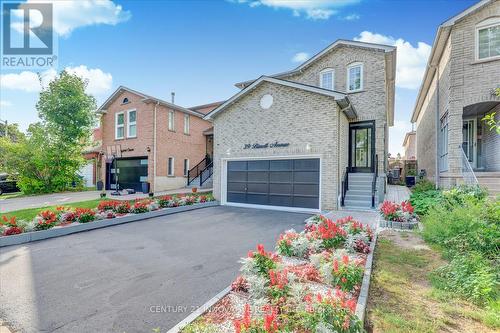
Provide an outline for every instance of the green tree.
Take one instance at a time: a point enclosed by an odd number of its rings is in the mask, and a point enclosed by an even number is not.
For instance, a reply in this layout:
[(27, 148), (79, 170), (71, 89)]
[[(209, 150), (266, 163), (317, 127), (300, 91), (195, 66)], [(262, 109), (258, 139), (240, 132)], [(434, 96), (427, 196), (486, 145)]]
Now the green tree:
[[(490, 128), (491, 131), (495, 130), (498, 133), (496, 134), (500, 134), (500, 121), (497, 121), (495, 115), (496, 117), (496, 112), (492, 112), (490, 113), (485, 115), (482, 119)], [(500, 88), (496, 88), (495, 91), (496, 96), (500, 97)]]
[(78, 171), (85, 162), (82, 153), (89, 140), (95, 120), (95, 115), (94, 111), (96, 107), (95, 99), (85, 93), (87, 82), (76, 76), (64, 71), (41, 92), (37, 107), (41, 122), (30, 125), (25, 139), (19, 142), (11, 142), (5, 139), (0, 141), (0, 154), (4, 155), (0, 166), (8, 172), (18, 176), (18, 185), (26, 193), (45, 193), (62, 191), (68, 189), (73, 182), (78, 182)]
[(15, 142), (18, 142), (23, 139), (25, 137), (24, 133), (19, 130), (19, 126), (17, 123), (11, 124), (6, 124), (2, 122), (0, 122), (0, 137), (5, 137), (7, 132), (8, 139)]

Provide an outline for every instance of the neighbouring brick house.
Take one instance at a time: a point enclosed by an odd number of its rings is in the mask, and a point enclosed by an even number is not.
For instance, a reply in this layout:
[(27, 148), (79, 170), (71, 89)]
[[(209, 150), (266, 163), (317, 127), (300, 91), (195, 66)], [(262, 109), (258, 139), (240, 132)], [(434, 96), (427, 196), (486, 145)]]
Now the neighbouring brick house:
[(500, 98), (494, 95), (494, 90), (500, 86), (500, 0), (483, 0), (448, 20), (439, 26), (411, 120), (417, 125), (417, 153), (419, 169), (424, 169), (428, 177), (441, 186), (448, 187), (464, 182), (488, 185), (492, 191), (500, 192), (500, 136), (488, 128), (481, 119), (490, 112), (496, 112), (497, 121), (500, 114)]
[(190, 169), (204, 159), (212, 150), (213, 140), (208, 134), (204, 133), (212, 127), (211, 122), (202, 119), (205, 114), (218, 105), (214, 103), (189, 109), (142, 93), (125, 87), (120, 86), (104, 103), (97, 111), (101, 116), (102, 142), (102, 152), (101, 177), (107, 189), (115, 189), (114, 167), (109, 158), (109, 152), (120, 150), (122, 155), (117, 159), (118, 183), (121, 189), (131, 188), (141, 192), (141, 183), (150, 182), (151, 191), (160, 191), (185, 187), (187, 183), (187, 174)]
[[(338, 40), (295, 69), (290, 71), (237, 84), (241, 91), (205, 116), (205, 120), (214, 120), (214, 195), (224, 204), (277, 209), (318, 211), (328, 209), (337, 209), (341, 206), (370, 208), (373, 200), (383, 196), (385, 185), (386, 160), (388, 145), (388, 127), (393, 125), (396, 47), (354, 41)], [(377, 191), (374, 196), (372, 190), (374, 184)], [(373, 183), (376, 173), (379, 178)]]

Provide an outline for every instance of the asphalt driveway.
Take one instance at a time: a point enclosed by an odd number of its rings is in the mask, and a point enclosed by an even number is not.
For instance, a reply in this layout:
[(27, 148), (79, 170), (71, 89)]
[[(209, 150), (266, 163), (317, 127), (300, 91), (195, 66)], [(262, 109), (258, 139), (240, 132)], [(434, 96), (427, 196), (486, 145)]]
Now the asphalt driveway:
[(293, 213), (219, 206), (186, 212), (62, 237), (29, 244), (9, 247), (0, 249), (0, 318), (22, 332), (116, 332), (120, 333), (151, 332), (153, 328), (160, 328), (163, 333), (230, 284), (238, 273), (239, 265), (237, 261), (260, 242), (271, 250), (279, 233), (292, 227), (301, 230), (308, 215)]

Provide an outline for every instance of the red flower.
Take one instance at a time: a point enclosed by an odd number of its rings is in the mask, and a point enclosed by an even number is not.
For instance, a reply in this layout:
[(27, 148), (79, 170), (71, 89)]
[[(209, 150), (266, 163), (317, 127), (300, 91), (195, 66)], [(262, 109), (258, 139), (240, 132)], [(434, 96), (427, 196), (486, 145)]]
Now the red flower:
[(258, 244), (257, 246), (257, 250), (259, 253), (260, 254), (264, 256), (266, 255), (264, 248), (264, 245), (262, 244)]
[(414, 210), (414, 208), (409, 201), (404, 201), (401, 203), (401, 207), (403, 211), (403, 212), (407, 212), (411, 214), (413, 214)]
[(339, 264), (337, 259), (335, 259), (333, 263), (333, 266), (334, 272), (338, 272), (339, 270)]

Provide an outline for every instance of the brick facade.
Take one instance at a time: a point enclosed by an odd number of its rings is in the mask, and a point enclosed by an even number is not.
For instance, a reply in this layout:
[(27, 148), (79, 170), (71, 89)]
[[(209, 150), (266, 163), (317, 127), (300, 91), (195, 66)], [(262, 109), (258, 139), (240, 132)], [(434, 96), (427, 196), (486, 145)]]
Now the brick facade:
[[(462, 147), (463, 138), (462, 133), (464, 109), (477, 103), (500, 101), (500, 99), (492, 94), (492, 90), (500, 85), (500, 58), (482, 61), (476, 60), (476, 26), (487, 19), (500, 16), (500, 1), (494, 0), (485, 6), (456, 21), (451, 27), (441, 28), (446, 32), (449, 28), (449, 35), (447, 39), (441, 56), (437, 64), (437, 69), (433, 75), (431, 83), (427, 89), (421, 93), (423, 100), (422, 106), (414, 111), (419, 112), (417, 120), (417, 152), (419, 169), (425, 169), (429, 178), (434, 179), (436, 174), (436, 134), (439, 130), (436, 126), (436, 109), (439, 101), (439, 120), (448, 112), (448, 130), (447, 147), (442, 147), (443, 141), (439, 141), (441, 155), (447, 153), (441, 160), (440, 167), (440, 185), (448, 187), (453, 185), (460, 181), (462, 164)], [(497, 158), (500, 139), (496, 133), (488, 133), (487, 126), (482, 126), (484, 147), (483, 152), (487, 171), (500, 171), (500, 164)], [(476, 118), (479, 123), (482, 118), (482, 114), (468, 115)]]
[[(148, 159), (148, 182), (150, 182), (152, 191), (160, 191), (185, 187), (187, 180), (183, 173), (185, 159), (189, 159), (189, 166), (193, 167), (205, 157), (206, 149), (206, 138), (202, 132), (211, 127), (211, 123), (202, 119), (202, 115), (189, 114), (189, 134), (184, 134), (184, 112), (169, 107), (163, 104), (158, 104), (152, 101), (144, 102), (144, 96), (125, 90), (115, 96), (106, 108), (106, 112), (102, 114), (101, 120), (102, 138), (102, 151), (106, 152), (107, 146), (120, 144), (124, 157), (143, 157)], [(133, 109), (137, 110), (137, 136), (133, 138), (127, 138), (127, 116), (125, 116), (125, 139), (115, 139), (115, 114)], [(167, 161), (169, 157), (174, 157), (174, 176), (167, 176)], [(175, 131), (169, 131), (168, 126), (168, 115), (170, 111), (174, 111)], [(155, 115), (155, 107), (156, 111), (156, 177), (154, 177), (155, 165), (154, 133)], [(101, 175), (103, 182), (106, 178), (106, 163), (103, 158), (101, 170)], [(121, 103), (126, 97), (129, 102), (125, 104)]]
[[(218, 200), (222, 199), (223, 173), (223, 164), (225, 159), (238, 158), (273, 157), (316, 156), (321, 158), (321, 166), (320, 209), (338, 209), (338, 201), (340, 193), (342, 176), (348, 164), (349, 121), (375, 121), (375, 150), (379, 160), (378, 169), (381, 176), (379, 183), (382, 192), (385, 181), (385, 160), (388, 144), (388, 106), (390, 102), (387, 93), (387, 82), (386, 53), (382, 50), (360, 47), (341, 46), (332, 49), (303, 69), (299, 73), (279, 78), (312, 86), (319, 86), (319, 72), (326, 68), (334, 68), (335, 91), (346, 92), (347, 66), (354, 62), (363, 62), (363, 90), (347, 95), (357, 113), (357, 119), (349, 120), (331, 97), (280, 84), (265, 81), (224, 109), (221, 113), (214, 116), (214, 194)], [(273, 142), (275, 141), (291, 143), (287, 148), (276, 148), (252, 150), (243, 150), (244, 144), (260, 142)], [(272, 94), (274, 101), (270, 109), (265, 110), (260, 107), (260, 98), (266, 94)]]

